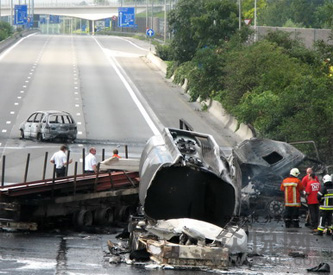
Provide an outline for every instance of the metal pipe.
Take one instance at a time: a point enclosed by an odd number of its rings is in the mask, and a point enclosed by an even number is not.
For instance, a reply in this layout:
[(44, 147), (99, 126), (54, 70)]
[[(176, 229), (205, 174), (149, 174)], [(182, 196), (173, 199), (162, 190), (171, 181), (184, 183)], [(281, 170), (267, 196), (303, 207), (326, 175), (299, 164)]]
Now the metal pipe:
[(164, 0), (164, 43), (166, 42), (167, 26), (167, 9), (166, 0)]
[(76, 187), (77, 173), (77, 168), (78, 164), (76, 160), (74, 168), (74, 188), (73, 193), (74, 197), (76, 193)]
[(65, 176), (69, 175), (68, 174), (69, 161), (70, 157), (70, 150), (68, 150), (67, 158), (67, 162), (65, 172)]
[(52, 183), (52, 198), (54, 194), (54, 188), (56, 173), (56, 164), (54, 164), (53, 167)]
[(239, 31), (241, 28), (241, 0), (238, 0), (239, 6)]
[(43, 171), (42, 179), (45, 180), (46, 171), (47, 165), (48, 156), (48, 152), (45, 152), (44, 164)]
[(27, 158), (25, 172), (24, 179), (24, 183), (26, 183), (27, 179), (28, 172), (30, 159), (30, 153), (28, 153)]
[(94, 185), (94, 192), (98, 191), (97, 190), (97, 186), (99, 174), (100, 167), (100, 163), (98, 163), (97, 166), (97, 171), (95, 180)]
[(2, 162), (2, 175), (1, 186), (4, 186), (5, 172), (5, 161), (6, 157), (7, 156), (3, 155)]
[(84, 174), (85, 170), (85, 148), (82, 148), (82, 174)]

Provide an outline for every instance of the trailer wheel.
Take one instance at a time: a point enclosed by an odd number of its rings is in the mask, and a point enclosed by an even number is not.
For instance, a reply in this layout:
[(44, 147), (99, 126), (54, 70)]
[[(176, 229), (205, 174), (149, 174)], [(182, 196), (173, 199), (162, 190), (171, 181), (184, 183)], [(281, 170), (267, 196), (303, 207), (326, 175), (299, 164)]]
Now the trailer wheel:
[(93, 222), (93, 216), (91, 211), (89, 210), (80, 210), (77, 215), (76, 220), (76, 225), (81, 226), (91, 226)]
[(114, 210), (111, 208), (101, 208), (96, 210), (95, 209), (94, 221), (99, 225), (106, 225), (111, 224), (114, 220)]
[(122, 206), (119, 210), (119, 214), (118, 212), (119, 217), (119, 221), (126, 222), (127, 222), (131, 214), (132, 212), (133, 214), (133, 209), (129, 206)]
[(23, 139), (25, 138), (23, 129), (20, 129), (20, 138)]

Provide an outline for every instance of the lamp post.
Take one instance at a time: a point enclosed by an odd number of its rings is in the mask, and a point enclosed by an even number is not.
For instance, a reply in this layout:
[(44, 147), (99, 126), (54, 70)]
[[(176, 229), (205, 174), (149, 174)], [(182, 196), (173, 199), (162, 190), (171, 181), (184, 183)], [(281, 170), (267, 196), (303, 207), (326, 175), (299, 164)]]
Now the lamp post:
[(254, 42), (258, 41), (257, 40), (257, 0), (254, 0), (254, 31), (255, 29), (254, 38)]
[(238, 0), (239, 10), (239, 31), (241, 28), (241, 0)]

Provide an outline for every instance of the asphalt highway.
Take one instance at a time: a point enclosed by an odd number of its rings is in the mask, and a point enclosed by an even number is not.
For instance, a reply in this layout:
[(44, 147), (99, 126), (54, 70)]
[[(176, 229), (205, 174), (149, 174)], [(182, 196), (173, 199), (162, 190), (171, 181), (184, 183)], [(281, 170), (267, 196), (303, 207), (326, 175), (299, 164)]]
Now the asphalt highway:
[[(237, 143), (237, 138), (220, 123), (201, 110), (199, 103), (191, 102), (181, 87), (172, 83), (145, 57), (151, 46), (146, 42), (134, 39), (108, 36), (85, 36), (45, 35), (35, 34), (24, 38), (0, 55), (0, 150), (1, 162), (5, 158), (5, 184), (23, 181), (27, 165), (27, 158), (30, 153), (30, 161), (27, 176), (28, 181), (41, 179), (46, 151), (49, 158), (61, 145), (63, 141), (45, 142), (37, 142), (33, 140), (19, 140), (19, 126), (32, 112), (40, 110), (61, 110), (70, 112), (78, 123), (78, 138), (76, 142), (68, 145), (74, 162), (82, 163), (82, 149), (88, 150), (90, 146), (96, 146), (98, 161), (102, 160), (102, 149), (106, 150), (105, 157), (109, 157), (114, 147), (119, 148), (120, 154), (125, 155), (124, 146), (128, 146), (129, 157), (140, 157), (143, 146), (151, 136), (159, 133), (165, 127), (179, 127), (179, 119), (185, 119), (196, 131), (212, 134), (222, 148), (229, 148)], [(52, 168), (48, 165), (46, 175), (51, 178)], [(73, 164), (68, 170), (73, 173)]]

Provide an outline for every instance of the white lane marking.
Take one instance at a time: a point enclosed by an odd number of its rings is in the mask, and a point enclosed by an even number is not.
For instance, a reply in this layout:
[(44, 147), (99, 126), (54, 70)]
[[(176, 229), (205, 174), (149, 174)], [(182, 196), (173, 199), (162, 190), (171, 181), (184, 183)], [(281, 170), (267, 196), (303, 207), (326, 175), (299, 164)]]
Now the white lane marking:
[(77, 122), (77, 125), (81, 125), (82, 123), (81, 122)]
[(13, 111), (11, 111), (10, 114), (12, 114), (12, 115), (16, 113)]
[(25, 92), (23, 90), (19, 92), (23, 94)]
[(36, 33), (34, 33), (22, 38), (17, 42), (6, 50), (0, 54), (0, 61), (3, 58), (14, 48), (24, 40), (30, 37), (31, 36), (36, 35)]
[(160, 132), (146, 111), (141, 103), (138, 99), (130, 85), (127, 81), (124, 76), (120, 71), (119, 68), (121, 68), (120, 64), (118, 63), (117, 65), (117, 61), (111, 56), (110, 58), (106, 55), (106, 51), (105, 50), (95, 37), (93, 37), (93, 38), (97, 44), (108, 58), (109, 61), (111, 65), (114, 69), (132, 98), (134, 102), (137, 106), (143, 117), (154, 134), (155, 135), (160, 135)]
[(8, 131), (6, 129), (2, 129), (2, 133), (6, 133)]
[(16, 98), (20, 99), (23, 97), (19, 96)]
[(11, 124), (11, 121), (6, 121), (6, 124)]
[(80, 113), (76, 113), (77, 117), (78, 116), (82, 115)]
[(114, 38), (119, 39), (125, 41), (129, 43), (135, 47), (137, 48), (148, 52), (150, 50), (146, 49), (145, 49), (137, 45), (131, 41), (128, 40), (123, 38), (118, 37), (114, 37)]
[(14, 103), (15, 107), (16, 106), (20, 104), (17, 102)]

